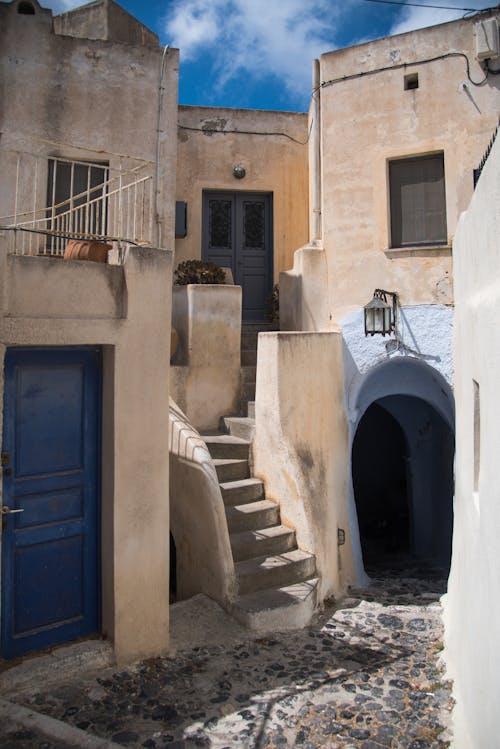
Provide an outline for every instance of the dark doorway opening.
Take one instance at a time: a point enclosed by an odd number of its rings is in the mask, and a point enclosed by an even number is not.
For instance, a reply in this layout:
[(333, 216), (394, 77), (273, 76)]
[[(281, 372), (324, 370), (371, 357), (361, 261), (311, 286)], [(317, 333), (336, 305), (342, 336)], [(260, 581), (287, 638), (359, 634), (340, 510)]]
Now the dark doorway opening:
[(419, 398), (402, 395), (393, 395), (378, 399), (366, 410), (358, 425), (352, 448), (352, 475), (363, 559), (365, 567), (407, 567), (416, 563), (424, 568), (448, 571), (451, 557), (454, 439), (452, 428), (430, 404)]
[(364, 561), (368, 564), (375, 562), (383, 557), (398, 554), (408, 554), (410, 550), (410, 514), (406, 473), (407, 447), (404, 432), (396, 420), (386, 411), (375, 403), (366, 412), (360, 423), (353, 443), (352, 458), (353, 482)]

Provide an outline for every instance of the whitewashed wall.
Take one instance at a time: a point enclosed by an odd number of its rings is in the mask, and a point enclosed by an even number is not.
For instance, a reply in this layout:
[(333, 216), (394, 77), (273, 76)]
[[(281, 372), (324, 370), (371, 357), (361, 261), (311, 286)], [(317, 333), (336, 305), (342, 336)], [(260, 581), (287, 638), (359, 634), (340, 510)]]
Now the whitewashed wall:
[[(500, 139), (496, 140), (469, 208), (461, 217), (454, 243), (454, 278), (456, 298), (456, 321), (454, 338), (455, 386), (457, 409), (455, 515), (451, 573), (445, 607), (445, 657), (450, 675), (454, 678), (455, 713), (455, 749), (489, 749), (498, 745), (500, 730), (500, 653), (498, 647), (500, 639), (500, 484), (498, 478), (500, 447), (500, 339), (498, 328), (500, 311)], [(477, 480), (474, 475), (474, 380), (479, 386), (479, 462)]]
[(367, 408), (377, 399), (390, 395), (406, 395), (420, 398), (431, 404), (452, 428), (454, 420), (453, 398), (451, 392), (453, 373), (452, 340), (453, 308), (442, 305), (417, 305), (401, 308), (398, 313), (399, 317), (398, 330), (399, 346), (393, 337), (364, 336), (364, 311), (360, 309), (343, 318), (341, 322), (344, 344), (345, 405), (349, 428), (349, 448), (347, 457), (349, 468), (348, 511), (352, 558), (350, 567), (352, 578), (345, 581), (352, 584), (363, 584), (366, 580), (363, 564), (352, 478), (351, 454), (353, 441), (360, 421)]

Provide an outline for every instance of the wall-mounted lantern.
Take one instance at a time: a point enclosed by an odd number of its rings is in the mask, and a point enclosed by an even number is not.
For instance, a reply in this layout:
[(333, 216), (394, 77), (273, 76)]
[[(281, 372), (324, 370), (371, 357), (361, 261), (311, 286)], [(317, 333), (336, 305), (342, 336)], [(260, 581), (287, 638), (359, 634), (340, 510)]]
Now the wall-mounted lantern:
[[(386, 334), (390, 335), (396, 328), (397, 304), (397, 293), (386, 291), (382, 289), (375, 289), (374, 294), (372, 299), (364, 308), (365, 336), (370, 335), (380, 334), (384, 336)], [(392, 304), (388, 304), (387, 297), (392, 297)]]

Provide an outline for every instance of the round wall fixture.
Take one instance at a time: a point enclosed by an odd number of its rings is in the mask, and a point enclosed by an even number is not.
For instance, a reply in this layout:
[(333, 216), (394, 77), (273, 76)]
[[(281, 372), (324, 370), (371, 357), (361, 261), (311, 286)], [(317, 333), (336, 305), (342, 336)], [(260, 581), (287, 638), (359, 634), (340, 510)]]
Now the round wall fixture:
[(241, 179), (245, 177), (246, 173), (246, 172), (245, 168), (241, 165), (234, 165), (232, 169), (233, 176), (238, 179)]

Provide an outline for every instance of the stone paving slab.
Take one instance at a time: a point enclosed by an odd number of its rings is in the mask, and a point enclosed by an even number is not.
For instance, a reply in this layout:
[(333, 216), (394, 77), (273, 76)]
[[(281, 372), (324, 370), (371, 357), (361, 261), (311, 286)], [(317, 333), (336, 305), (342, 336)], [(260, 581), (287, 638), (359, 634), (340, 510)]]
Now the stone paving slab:
[[(176, 653), (173, 657), (151, 659), (123, 669), (107, 668), (97, 673), (20, 691), (15, 698), (19, 703), (89, 733), (123, 746), (157, 749), (190, 749), (206, 747), (213, 749), (275, 749), (291, 747), (306, 749), (442, 749), (449, 746), (444, 729), (448, 728), (451, 705), (450, 686), (443, 682), (439, 666), (442, 632), (439, 596), (444, 590), (444, 580), (405, 579), (399, 573), (391, 578), (386, 575), (366, 590), (353, 592), (340, 608), (327, 607), (312, 627), (296, 632), (273, 633), (253, 638), (213, 642)], [(11, 743), (12, 749), (21, 749), (23, 743)]]

